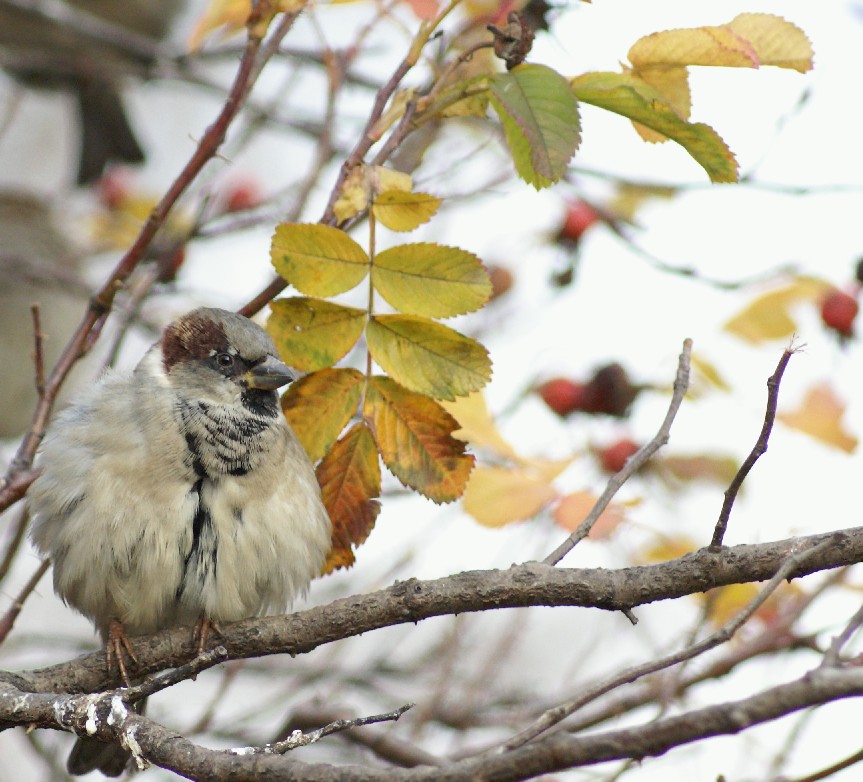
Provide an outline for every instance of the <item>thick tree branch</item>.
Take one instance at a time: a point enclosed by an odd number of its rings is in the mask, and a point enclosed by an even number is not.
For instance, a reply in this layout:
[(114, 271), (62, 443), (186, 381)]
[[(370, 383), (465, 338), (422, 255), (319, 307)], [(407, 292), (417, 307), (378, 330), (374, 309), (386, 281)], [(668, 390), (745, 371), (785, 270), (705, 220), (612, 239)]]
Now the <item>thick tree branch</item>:
[[(614, 611), (706, 591), (729, 584), (769, 580), (794, 552), (827, 542), (789, 575), (796, 577), (863, 561), (863, 527), (845, 530), (766, 543), (728, 547), (714, 553), (708, 547), (665, 563), (614, 570), (556, 568), (532, 562), (501, 570), (465, 572), (435, 580), (411, 579), (376, 592), (344, 598), (323, 606), (283, 616), (244, 620), (224, 627), (221, 641), (230, 660), (277, 654), (303, 654), (331, 642), (390, 626), (415, 622), (432, 617), (504, 608), (535, 606), (579, 606)], [(30, 692), (90, 692), (114, 687), (105, 670), (103, 653), (98, 652), (61, 664), (22, 675)], [(144, 675), (188, 662), (195, 653), (188, 628), (179, 627), (150, 637), (135, 639), (135, 650), (141, 665), (137, 673)]]

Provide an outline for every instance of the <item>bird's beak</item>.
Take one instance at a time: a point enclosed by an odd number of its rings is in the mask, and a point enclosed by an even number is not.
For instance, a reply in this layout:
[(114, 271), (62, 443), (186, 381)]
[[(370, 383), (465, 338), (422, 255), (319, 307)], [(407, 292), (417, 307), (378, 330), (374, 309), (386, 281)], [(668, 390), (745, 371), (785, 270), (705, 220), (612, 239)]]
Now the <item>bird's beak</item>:
[(281, 361), (271, 356), (267, 356), (264, 360), (253, 367), (244, 375), (245, 384), (248, 388), (271, 391), (297, 379), (298, 374)]

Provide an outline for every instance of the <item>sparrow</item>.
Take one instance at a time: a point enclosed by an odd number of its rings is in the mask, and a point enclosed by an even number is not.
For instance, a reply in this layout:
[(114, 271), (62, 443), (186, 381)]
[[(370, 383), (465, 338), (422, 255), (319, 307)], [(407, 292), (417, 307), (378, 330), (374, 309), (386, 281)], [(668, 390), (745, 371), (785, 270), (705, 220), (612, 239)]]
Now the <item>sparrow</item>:
[(86, 184), (98, 178), (112, 161), (135, 163), (143, 161), (144, 152), (127, 117), (121, 97), (122, 80), (130, 78), (145, 79), (152, 75), (162, 39), (166, 37), (175, 18), (185, 5), (185, 0), (64, 0), (51, 6), (26, 0), (0, 0), (0, 62), (15, 79), (28, 88), (66, 90), (76, 97), (81, 136), (77, 184)]
[[(202, 647), (208, 627), (253, 616), (283, 612), (321, 571), (331, 544), (331, 525), (310, 460), (282, 415), (276, 390), (295, 379), (295, 373), (278, 359), (275, 345), (265, 331), (244, 316), (220, 309), (199, 308), (172, 322), (131, 372), (109, 371), (53, 420), (42, 445), (39, 462), (42, 471), (29, 492), (33, 544), (53, 562), (54, 589), (66, 603), (93, 621), (105, 642), (109, 665), (114, 655), (123, 674), (123, 651), (131, 651), (127, 635), (149, 634), (171, 626), (196, 624)], [(81, 774), (97, 768), (112, 777), (121, 774), (130, 755), (122, 748), (85, 738), (78, 740), (67, 765), (70, 773)]]

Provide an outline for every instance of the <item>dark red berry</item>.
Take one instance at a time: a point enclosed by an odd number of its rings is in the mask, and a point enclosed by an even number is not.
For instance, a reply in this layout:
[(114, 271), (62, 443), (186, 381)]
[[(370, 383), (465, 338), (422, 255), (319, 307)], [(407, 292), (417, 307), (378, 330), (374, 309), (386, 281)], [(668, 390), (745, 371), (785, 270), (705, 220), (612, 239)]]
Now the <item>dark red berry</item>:
[(823, 323), (843, 337), (849, 337), (853, 336), (854, 322), (859, 310), (859, 306), (855, 297), (838, 289), (833, 289), (821, 300), (821, 316)]
[(549, 380), (538, 387), (537, 391), (550, 409), (561, 416), (565, 416), (580, 408), (583, 401), (584, 387), (581, 383), (560, 377)]
[(628, 459), (632, 457), (640, 448), (639, 444), (628, 438), (623, 438), (604, 448), (596, 449), (596, 455), (603, 470), (609, 473), (616, 473), (623, 469)]

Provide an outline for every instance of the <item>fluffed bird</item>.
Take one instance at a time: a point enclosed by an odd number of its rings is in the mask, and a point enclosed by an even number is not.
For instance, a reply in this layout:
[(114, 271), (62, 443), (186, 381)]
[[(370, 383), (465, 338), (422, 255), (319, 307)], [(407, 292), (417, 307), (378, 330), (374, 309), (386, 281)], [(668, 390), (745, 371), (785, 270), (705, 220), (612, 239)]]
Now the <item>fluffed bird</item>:
[[(276, 390), (296, 377), (293, 371), (278, 359), (276, 348), (264, 330), (245, 317), (220, 309), (200, 308), (172, 322), (132, 372), (109, 371), (55, 418), (46, 435), (40, 453), (41, 474), (30, 489), (29, 501), (33, 520), (31, 537), (39, 551), (53, 560), (55, 590), (65, 602), (92, 620), (106, 642), (107, 651), (122, 660), (126, 635), (148, 634), (174, 625), (229, 622), (257, 615), (283, 612), (320, 572), (331, 544), (331, 525), (321, 497), (313, 466), (282, 415)], [(110, 775), (121, 774), (129, 756), (122, 748), (82, 737), (74, 748), (67, 768), (76, 775), (98, 768)]]

